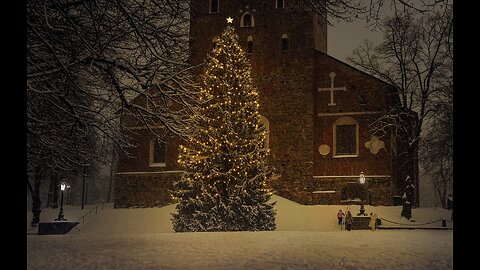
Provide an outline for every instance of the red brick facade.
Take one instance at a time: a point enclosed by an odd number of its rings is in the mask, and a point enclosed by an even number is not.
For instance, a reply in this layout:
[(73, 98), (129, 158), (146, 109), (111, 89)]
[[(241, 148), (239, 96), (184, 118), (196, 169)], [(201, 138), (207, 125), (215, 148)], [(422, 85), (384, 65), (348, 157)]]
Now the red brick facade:
[[(303, 1), (285, 1), (285, 8), (275, 8), (275, 0), (261, 1), (234, 1), (220, 0), (218, 13), (209, 13), (209, 0), (191, 0), (191, 23), (190, 28), (191, 64), (201, 64), (212, 49), (215, 38), (221, 34), (227, 24), (226, 17), (232, 17), (241, 44), (246, 49), (249, 36), (253, 37), (253, 52), (248, 55), (252, 64), (252, 75), (260, 92), (260, 112), (269, 121), (269, 145), (271, 150), (270, 163), (275, 169), (277, 176), (270, 184), (279, 195), (304, 204), (338, 204), (346, 196), (341, 191), (352, 182), (358, 181), (358, 175), (363, 171), (366, 176), (366, 190), (370, 190), (372, 203), (378, 205), (391, 205), (393, 195), (398, 195), (397, 179), (394, 172), (395, 166), (390, 138), (381, 138), (385, 146), (374, 155), (364, 144), (371, 138), (368, 132), (368, 124), (396, 101), (395, 96), (387, 84), (325, 54), (327, 41), (327, 25), (324, 19), (315, 13), (307, 6), (302, 6)], [(179, 175), (177, 161), (179, 139), (167, 140), (166, 167), (148, 167), (148, 145), (153, 136), (148, 134), (147, 130), (142, 130), (135, 137), (140, 146), (136, 149), (137, 159), (120, 158), (115, 204), (122, 208), (129, 204), (129, 192), (132, 188), (133, 178), (144, 172), (155, 172), (165, 178), (169, 174)], [(354, 157), (335, 157), (333, 153), (334, 145), (334, 124), (340, 117), (351, 117), (358, 125), (358, 154)], [(329, 106), (331, 92), (318, 92), (318, 88), (330, 87), (331, 81), (329, 75), (335, 73), (335, 87), (345, 86), (347, 90), (334, 92), (335, 106)], [(240, 27), (242, 15), (247, 12), (252, 15), (254, 27)], [(328, 145), (330, 152), (322, 155), (319, 151), (319, 145)], [(288, 50), (282, 50), (282, 36), (288, 38)], [(159, 205), (152, 202), (145, 202), (141, 205)], [(164, 182), (155, 180), (151, 184), (159, 185)], [(203, 71), (199, 67), (198, 74)], [(161, 198), (167, 202), (169, 198)]]

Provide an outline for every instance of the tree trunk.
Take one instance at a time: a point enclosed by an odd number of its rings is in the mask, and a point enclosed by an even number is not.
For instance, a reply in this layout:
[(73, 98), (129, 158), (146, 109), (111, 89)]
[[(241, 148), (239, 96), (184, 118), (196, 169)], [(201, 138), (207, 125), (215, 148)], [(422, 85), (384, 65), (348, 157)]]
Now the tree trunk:
[(446, 209), (447, 207), (445, 198), (443, 194), (444, 193), (440, 187), (436, 187), (435, 190), (436, 188), (436, 193), (438, 194), (439, 198), (439, 200), (441, 203), (442, 208)]
[(58, 177), (54, 175), (52, 176), (51, 177), (51, 183), (50, 187), (52, 196), (52, 200), (50, 203), (49, 207), (53, 208), (54, 209), (58, 208)]
[(406, 130), (408, 141), (406, 145), (407, 147), (407, 162), (409, 163), (407, 166), (407, 175), (410, 175), (414, 188), (413, 201), (410, 201), (412, 209), (420, 206), (419, 201), (420, 201), (419, 180), (419, 166), (418, 162), (419, 156), (419, 146), (422, 122), (420, 121), (416, 112), (408, 110), (407, 114), (407, 118), (405, 120)]
[(412, 177), (414, 182), (413, 182), (415, 186), (415, 197), (414, 202), (412, 205), (413, 208), (417, 208), (420, 207), (420, 198), (419, 193), (420, 195), (419, 184), (419, 171), (418, 156), (418, 152), (419, 146), (418, 148), (418, 143), (414, 143), (412, 147), (412, 151), (413, 173)]
[[(113, 189), (113, 185), (115, 178), (115, 177), (117, 158), (115, 148), (112, 152), (112, 157), (110, 165), (110, 173), (109, 184), (108, 188), (107, 201), (109, 203), (111, 201)], [(113, 147), (115, 147), (114, 145)]]
[(40, 186), (41, 182), (40, 177), (38, 174), (33, 177), (35, 177), (34, 181), (34, 185), (32, 188), (32, 186), (29, 179), (27, 179), (27, 184), (32, 196), (32, 217), (31, 226), (33, 227), (37, 226), (40, 220), (41, 207), (40, 192)]
[(82, 194), (81, 203), (81, 207), (82, 211), (84, 209), (85, 201), (85, 186), (86, 170), (84, 166), (82, 177)]

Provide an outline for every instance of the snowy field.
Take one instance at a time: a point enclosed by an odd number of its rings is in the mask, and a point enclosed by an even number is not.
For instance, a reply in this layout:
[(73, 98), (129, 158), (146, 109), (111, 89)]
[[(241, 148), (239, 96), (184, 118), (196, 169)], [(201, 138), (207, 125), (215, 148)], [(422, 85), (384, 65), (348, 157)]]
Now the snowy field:
[[(453, 269), (453, 230), (405, 230), (343, 231), (336, 223), (335, 213), (340, 209), (346, 210), (346, 206), (304, 206), (274, 195), (273, 200), (277, 201), (277, 230), (272, 232), (226, 232), (204, 233), (174, 233), (170, 220), (170, 213), (175, 211), (175, 205), (158, 208), (128, 209), (113, 209), (111, 204), (105, 205), (103, 210), (99, 206), (97, 215), (93, 215), (86, 224), (74, 229), (68, 235), (27, 235), (27, 269), (213, 269), (325, 269), (329, 270), (344, 269)], [(438, 208), (421, 208), (413, 210), (414, 224), (420, 224), (444, 218), (449, 219), (452, 212)], [(401, 207), (376, 207), (366, 206), (367, 212), (376, 212), (378, 216), (394, 222), (409, 224), (406, 220), (400, 218)], [(96, 212), (91, 205), (82, 210), (77, 207), (64, 206), (65, 217), (73, 222), (89, 211)], [(58, 210), (44, 209), (41, 218), (42, 222), (51, 221), (58, 215)], [(355, 216), (358, 211), (358, 205), (349, 208)], [(440, 227), (439, 222), (423, 226)], [(27, 222), (31, 217), (31, 213), (27, 212)]]

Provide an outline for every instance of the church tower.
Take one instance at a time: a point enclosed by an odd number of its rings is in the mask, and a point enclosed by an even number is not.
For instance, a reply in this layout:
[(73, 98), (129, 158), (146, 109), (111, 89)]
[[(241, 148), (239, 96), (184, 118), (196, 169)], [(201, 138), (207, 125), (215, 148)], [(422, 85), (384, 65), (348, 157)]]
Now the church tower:
[(260, 93), (260, 110), (263, 120), (269, 127), (268, 146), (271, 151), (270, 164), (275, 167), (278, 178), (272, 184), (279, 195), (299, 201), (293, 194), (298, 193), (312, 179), (314, 151), (314, 130), (313, 126), (314, 114), (314, 51), (327, 52), (327, 21), (302, 1), (274, 0), (241, 0), (237, 1), (227, 0), (191, 0), (191, 19), (190, 30), (191, 64), (201, 64), (214, 47), (216, 38), (222, 33), (227, 24), (226, 17), (232, 17), (234, 26), (239, 37), (239, 42), (247, 53), (252, 65), (252, 76)]
[[(217, 40), (227, 25), (227, 18), (231, 17), (240, 43), (252, 65), (252, 77), (260, 94), (260, 105), (261, 121), (266, 125), (268, 132), (265, 146), (270, 149), (269, 163), (276, 171), (269, 184), (278, 195), (303, 204), (338, 204), (361, 200), (372, 205), (390, 205), (403, 195), (406, 176), (411, 175), (411, 170), (406, 169), (402, 146), (397, 141), (394, 132), (387, 130), (381, 135), (371, 134), (370, 127), (373, 122), (399, 103), (399, 98), (392, 86), (327, 54), (327, 23), (325, 17), (320, 15), (305, 1), (281, 0), (190, 0), (190, 63), (195, 67), (194, 74), (200, 76), (204, 70), (203, 64), (208, 54), (212, 52)], [(158, 206), (174, 202), (168, 192), (173, 188), (173, 181), (181, 176), (183, 172), (177, 162), (179, 145), (183, 143), (179, 138), (174, 137), (161, 144), (145, 129), (140, 129), (134, 125), (136, 150), (134, 159), (121, 156), (119, 160), (119, 171), (116, 175), (115, 207), (143, 207)], [(121, 119), (124, 125), (129, 126), (128, 119)], [(144, 102), (140, 95), (136, 102)]]

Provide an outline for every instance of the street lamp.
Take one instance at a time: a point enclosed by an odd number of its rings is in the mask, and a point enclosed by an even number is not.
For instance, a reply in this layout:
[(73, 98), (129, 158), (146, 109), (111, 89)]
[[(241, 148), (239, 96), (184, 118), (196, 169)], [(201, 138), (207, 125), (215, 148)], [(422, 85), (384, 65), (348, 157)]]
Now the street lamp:
[[(364, 205), (363, 193), (363, 189), (361, 187), (362, 195), (361, 201), (360, 212), (356, 215), (360, 216), (361, 215), (366, 216)], [(359, 182), (362, 187), (365, 183), (365, 177), (362, 171), (359, 177)]]
[(55, 218), (55, 221), (65, 221), (68, 220), (64, 218), (63, 209), (63, 202), (64, 192), (66, 188), (70, 188), (70, 185), (63, 181), (62, 181), (60, 185), (61, 191), (61, 204), (60, 211), (56, 220)]
[(363, 185), (364, 183), (365, 185), (365, 177), (362, 171), (359, 177), (359, 183)]

